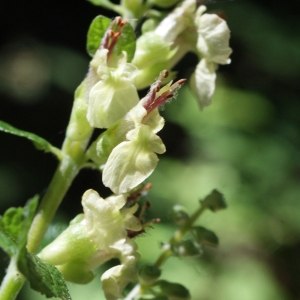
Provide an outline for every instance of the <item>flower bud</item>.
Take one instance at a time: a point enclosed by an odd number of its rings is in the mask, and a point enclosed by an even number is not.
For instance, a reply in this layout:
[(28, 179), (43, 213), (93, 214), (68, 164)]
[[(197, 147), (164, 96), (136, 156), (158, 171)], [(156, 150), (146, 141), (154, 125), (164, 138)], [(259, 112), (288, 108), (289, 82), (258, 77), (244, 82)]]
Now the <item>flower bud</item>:
[(202, 201), (200, 201), (202, 205), (203, 206), (208, 208), (212, 211), (214, 212), (218, 210), (224, 209), (227, 207), (223, 194), (222, 194), (218, 191), (215, 189)]
[(132, 63), (139, 69), (137, 75), (134, 80), (134, 83), (138, 90), (147, 87), (152, 84), (155, 79), (160, 72), (165, 69), (168, 69), (168, 63), (170, 58), (175, 54), (176, 50), (170, 50), (171, 43), (165, 41), (159, 36), (153, 32), (147, 32), (140, 36), (137, 41), (135, 54)]
[(85, 94), (85, 84), (84, 82), (75, 90), (75, 98), (68, 127), (67, 130), (66, 135), (70, 140), (75, 141), (81, 141), (87, 139), (90, 135), (93, 129), (89, 123), (86, 116), (87, 114), (88, 107), (86, 103)]
[(174, 205), (172, 209), (170, 215), (171, 220), (177, 224), (180, 225), (184, 224), (189, 218), (189, 216), (186, 210), (183, 206), (179, 205)]
[(196, 241), (190, 239), (188, 240), (184, 240), (180, 241), (177, 245), (173, 246), (172, 247), (173, 252), (178, 256), (184, 258), (198, 257), (202, 255), (203, 253), (203, 251), (200, 246)]
[(123, 118), (112, 125), (104, 132), (92, 143), (87, 152), (88, 157), (98, 164), (104, 164), (107, 160), (112, 151), (115, 147), (126, 139), (127, 132), (134, 128), (133, 123), (127, 122), (127, 118)]
[(159, 21), (153, 18), (149, 18), (151, 19), (147, 19), (143, 24), (141, 30), (144, 35), (147, 32), (154, 31), (157, 26)]
[(156, 267), (152, 265), (145, 265), (141, 267), (139, 271), (139, 278), (142, 282), (143, 283), (149, 285), (153, 284), (160, 276), (161, 274), (161, 270)]

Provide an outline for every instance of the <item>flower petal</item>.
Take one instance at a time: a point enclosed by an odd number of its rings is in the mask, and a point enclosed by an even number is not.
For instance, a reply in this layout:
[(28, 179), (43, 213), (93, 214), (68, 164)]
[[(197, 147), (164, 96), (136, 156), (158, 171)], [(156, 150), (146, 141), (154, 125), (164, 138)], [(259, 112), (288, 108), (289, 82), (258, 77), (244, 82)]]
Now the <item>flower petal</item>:
[(215, 86), (216, 72), (215, 74), (216, 67), (214, 63), (209, 61), (203, 58), (198, 64), (194, 73), (191, 78), (190, 85), (192, 90), (195, 94), (198, 100), (201, 109), (211, 104), (211, 98), (214, 92)]
[(108, 187), (116, 194), (124, 193), (128, 192), (146, 179), (154, 170), (159, 159), (155, 153), (162, 153), (165, 151), (165, 147), (161, 139), (151, 131), (150, 127), (142, 124), (140, 127), (130, 131), (127, 135), (128, 141), (123, 142), (113, 149), (103, 170), (103, 184)]
[(196, 14), (195, 23), (198, 29), (198, 35), (197, 48), (203, 57), (207, 59), (216, 63), (222, 64), (226, 64), (230, 63), (229, 57), (232, 52), (232, 50), (229, 46), (230, 31), (225, 20), (224, 20), (215, 14), (205, 14), (201, 15), (205, 9), (201, 5), (198, 9)]
[(174, 9), (175, 10), (162, 20), (155, 30), (155, 33), (163, 38), (167, 42), (174, 42), (178, 35), (184, 31), (189, 25), (192, 21), (193, 15), (196, 9), (196, 0), (186, 0), (181, 3), (181, 5)]
[[(136, 89), (133, 83), (134, 78), (137, 74), (137, 68), (132, 64), (126, 62), (127, 58), (126, 52), (123, 52), (123, 56), (118, 61), (116, 68), (108, 67), (103, 57), (107, 55), (106, 49), (103, 49), (103, 54), (101, 51), (98, 59), (93, 58), (91, 65), (93, 69), (96, 69), (97, 64), (99, 64), (97, 70), (98, 82), (91, 87), (88, 97), (88, 105), (87, 118), (91, 126), (98, 128), (107, 128), (122, 117), (133, 107), (139, 102), (139, 97)], [(94, 72), (89, 73), (94, 75)]]
[(128, 283), (132, 281), (132, 282), (136, 280), (137, 276), (137, 272), (135, 266), (133, 265), (127, 266), (123, 265), (119, 265), (112, 268), (111, 268), (104, 273), (101, 278), (103, 290), (104, 290), (105, 296), (107, 300), (115, 300), (121, 298), (122, 298), (122, 292), (124, 288)]

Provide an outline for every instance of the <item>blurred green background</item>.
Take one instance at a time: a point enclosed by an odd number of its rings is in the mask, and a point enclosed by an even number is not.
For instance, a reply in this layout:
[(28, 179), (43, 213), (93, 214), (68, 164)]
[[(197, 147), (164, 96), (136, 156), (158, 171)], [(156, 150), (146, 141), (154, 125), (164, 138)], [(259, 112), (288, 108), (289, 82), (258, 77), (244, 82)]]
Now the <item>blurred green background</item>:
[[(166, 145), (167, 153), (161, 156), (157, 171), (148, 179), (154, 185), (147, 198), (151, 200), (152, 206), (147, 218), (160, 217), (163, 221), (137, 240), (144, 262), (152, 262), (157, 258), (161, 241), (166, 243), (175, 228), (168, 218), (168, 211), (174, 203), (181, 203), (191, 212), (197, 208), (198, 200), (216, 188), (225, 194), (229, 208), (215, 214), (208, 211), (198, 222), (213, 231), (219, 236), (220, 244), (217, 249), (206, 249), (202, 258), (186, 260), (171, 258), (163, 269), (163, 278), (185, 284), (190, 290), (194, 300), (300, 300), (300, 161), (299, 157), (300, 93), (300, 10), (298, 1), (256, 1), (236, 0), (215, 2), (208, 5), (209, 10), (223, 13), (231, 29), (232, 63), (219, 69), (217, 88), (212, 105), (200, 112), (187, 84), (180, 92), (178, 98), (166, 106), (162, 114), (168, 122), (160, 134)], [(62, 143), (72, 103), (72, 93), (86, 74), (89, 58), (85, 51), (86, 32), (91, 21), (97, 14), (114, 15), (83, 0), (71, 1), (12, 1), (2, 0), (0, 4), (0, 119), (22, 129), (36, 133), (59, 147)], [(55, 169), (56, 161), (51, 155), (37, 152), (27, 140), (0, 133), (0, 213), (11, 206), (20, 206), (35, 194), (44, 192)], [(57, 220), (60, 228), (81, 211), (80, 197), (87, 188), (94, 188), (105, 196), (109, 192), (101, 185), (101, 176), (95, 171), (83, 170), (73, 184), (62, 205)], [(99, 281), (101, 267), (98, 276), (89, 286), (69, 286), (74, 300), (86, 298), (103, 299)], [(189, 76), (197, 61), (193, 55), (188, 55), (177, 67), (181, 78)], [(18, 299), (45, 299), (25, 287)], [(1, 251), (0, 255), (1, 279), (9, 259)]]

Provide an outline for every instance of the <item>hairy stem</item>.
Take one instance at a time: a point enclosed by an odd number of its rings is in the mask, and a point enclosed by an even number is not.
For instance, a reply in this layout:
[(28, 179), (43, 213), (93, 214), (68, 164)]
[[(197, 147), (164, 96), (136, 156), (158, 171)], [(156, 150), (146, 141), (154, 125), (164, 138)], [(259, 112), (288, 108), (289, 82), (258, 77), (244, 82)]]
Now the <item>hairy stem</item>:
[(64, 196), (73, 180), (77, 174), (79, 170), (79, 166), (69, 156), (65, 156), (59, 165), (56, 171), (45, 195), (39, 207), (36, 215), (31, 226), (28, 237), (28, 242), (27, 247), (28, 251), (33, 253), (37, 252), (44, 235)]
[[(59, 206), (74, 179), (78, 173), (84, 162), (84, 153), (88, 140), (77, 142), (73, 142), (66, 138), (62, 150), (64, 155), (56, 170), (48, 188), (44, 196), (41, 201), (40, 205), (32, 223), (28, 236), (27, 250), (32, 253), (36, 253), (38, 250), (47, 229)], [(11, 300), (15, 299), (22, 287), (25, 281), (25, 277), (17, 270), (16, 259), (12, 258), (5, 277), (1, 285), (0, 292), (0, 300)]]
[(17, 267), (17, 263), (15, 258), (11, 259), (11, 260), (9, 265), (5, 276), (2, 282), (0, 289), (0, 299), (3, 300), (11, 300), (15, 299), (19, 292), (25, 281), (25, 279), (23, 275), (18, 271)]

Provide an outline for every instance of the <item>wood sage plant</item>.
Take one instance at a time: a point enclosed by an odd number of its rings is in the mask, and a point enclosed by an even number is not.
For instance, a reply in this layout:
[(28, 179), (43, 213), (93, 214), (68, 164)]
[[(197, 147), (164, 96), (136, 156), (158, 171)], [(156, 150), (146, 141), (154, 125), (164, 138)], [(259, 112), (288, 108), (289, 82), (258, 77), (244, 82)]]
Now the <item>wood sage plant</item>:
[[(122, 0), (119, 5), (106, 0), (90, 0), (94, 4), (113, 10), (118, 16), (113, 19), (100, 15), (93, 20), (87, 33), (87, 50), (91, 58), (86, 76), (76, 90), (69, 123), (66, 130), (66, 137), (60, 150), (35, 134), (23, 131), (1, 121), (0, 126), (1, 131), (30, 139), (38, 149), (50, 152), (58, 158), (58, 166), (45, 193), (41, 199), (37, 196), (29, 200), (24, 207), (9, 208), (0, 219), (0, 245), (11, 259), (0, 289), (0, 300), (15, 299), (26, 280), (30, 283), (31, 288), (49, 297), (58, 297), (62, 299), (71, 299), (66, 283), (86, 284), (95, 277), (93, 270), (112, 258), (118, 259), (119, 264), (105, 271), (101, 276), (102, 288), (107, 300), (160, 299), (177, 300), (192, 299), (188, 289), (180, 284), (160, 279), (162, 266), (170, 256), (187, 257), (198, 257), (203, 251), (203, 245), (216, 246), (219, 240), (213, 232), (203, 227), (194, 225), (196, 221), (205, 210), (217, 211), (226, 207), (223, 195), (216, 189), (203, 199), (191, 215), (180, 205), (175, 205), (171, 210), (172, 220), (179, 226), (172, 237), (162, 247), (160, 256), (152, 264), (138, 267), (137, 263), (143, 254), (138, 252), (135, 238), (160, 219), (145, 221), (143, 217), (147, 204), (139, 205), (139, 200), (152, 186), (144, 182), (157, 167), (158, 157), (167, 150), (158, 133), (163, 129), (164, 121), (159, 109), (162, 105), (176, 97), (181, 86), (187, 81), (195, 95), (201, 109), (211, 104), (211, 98), (215, 88), (216, 72), (218, 65), (231, 63), (229, 57), (232, 51), (229, 45), (230, 32), (225, 20), (215, 14), (206, 12), (206, 7), (198, 4), (196, 0)], [(102, 183), (112, 191), (112, 195), (104, 199), (95, 190), (89, 189), (82, 196), (83, 213), (76, 216), (65, 230), (52, 242), (41, 250), (40, 246), (46, 231), (73, 180), (82, 168), (93, 168), (102, 173)], [(200, 58), (190, 79), (175, 79), (176, 74), (173, 68), (187, 52), (193, 52)], [(101, 128), (103, 133), (92, 141), (94, 128)], [(148, 92), (140, 98), (138, 91), (146, 88)], [(142, 28), (138, 37), (135, 33), (137, 25)]]

